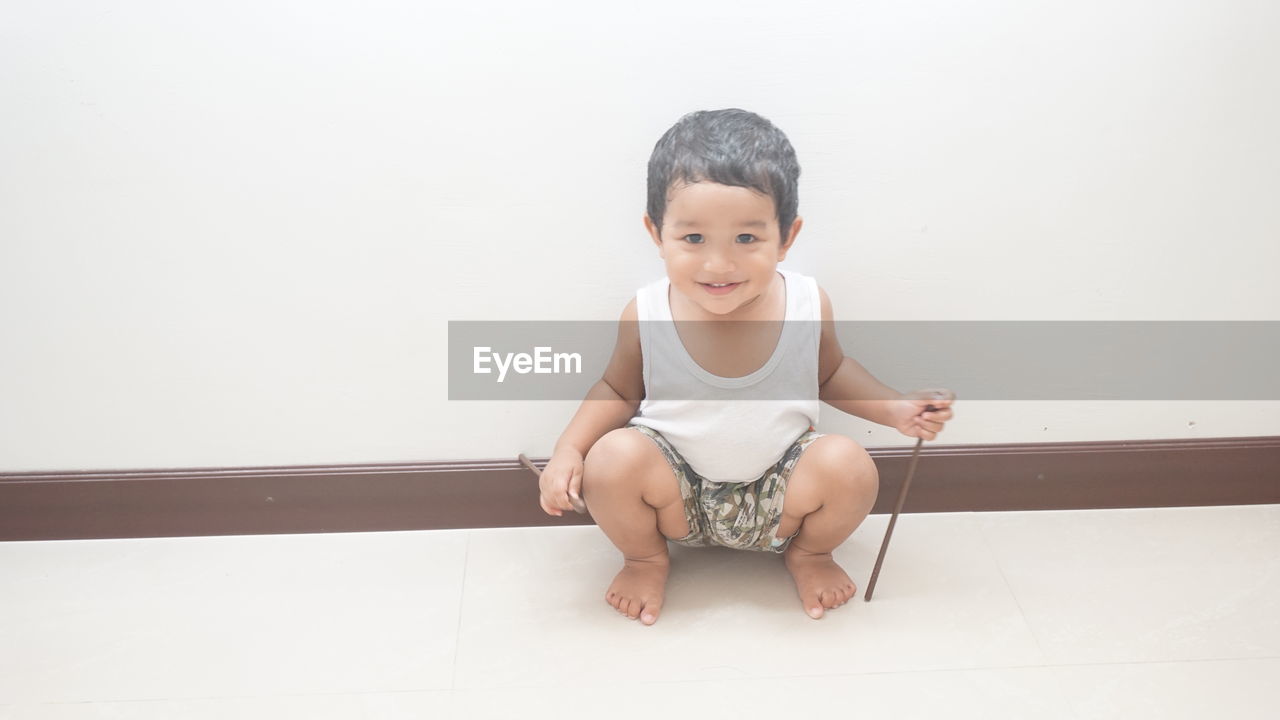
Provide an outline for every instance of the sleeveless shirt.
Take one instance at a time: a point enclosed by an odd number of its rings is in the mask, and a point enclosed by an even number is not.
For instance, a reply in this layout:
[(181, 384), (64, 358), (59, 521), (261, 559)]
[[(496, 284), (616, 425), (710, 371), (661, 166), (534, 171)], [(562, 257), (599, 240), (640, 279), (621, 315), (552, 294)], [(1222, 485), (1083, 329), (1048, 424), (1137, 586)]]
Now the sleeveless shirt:
[(744, 483), (754, 481), (779, 460), (792, 443), (818, 421), (818, 380), (821, 307), (817, 285), (813, 278), (777, 267), (784, 280), (786, 297), (783, 327), (773, 353), (764, 364), (746, 376), (731, 378), (714, 375), (699, 365), (684, 347), (674, 324), (669, 297), (669, 279), (665, 276), (637, 290), (637, 315), (642, 354), (645, 396), (630, 423), (647, 426), (659, 432), (699, 476), (715, 482)]

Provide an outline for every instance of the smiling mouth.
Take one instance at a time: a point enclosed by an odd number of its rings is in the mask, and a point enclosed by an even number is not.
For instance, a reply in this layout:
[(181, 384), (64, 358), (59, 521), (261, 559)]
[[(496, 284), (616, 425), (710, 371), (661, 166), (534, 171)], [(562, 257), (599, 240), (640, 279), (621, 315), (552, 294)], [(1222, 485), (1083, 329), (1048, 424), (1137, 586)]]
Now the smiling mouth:
[(708, 283), (697, 283), (700, 285), (710, 293), (718, 295), (726, 294), (733, 291), (738, 286), (742, 284), (742, 282), (737, 282), (733, 283), (714, 284)]

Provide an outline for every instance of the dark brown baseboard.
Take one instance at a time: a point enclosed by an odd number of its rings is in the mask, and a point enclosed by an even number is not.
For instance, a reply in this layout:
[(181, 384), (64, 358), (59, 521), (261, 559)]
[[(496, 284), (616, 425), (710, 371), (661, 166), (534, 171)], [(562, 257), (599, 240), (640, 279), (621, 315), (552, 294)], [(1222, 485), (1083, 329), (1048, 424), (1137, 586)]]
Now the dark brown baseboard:
[[(540, 510), (536, 478), (513, 459), (369, 465), (74, 472), (0, 473), (0, 541), (31, 540), (377, 531), (591, 524), (590, 517), (569, 513), (557, 519)], [(1223, 439), (984, 445), (925, 445), (903, 513), (1234, 505), (1280, 503), (1280, 436)], [(873, 513), (891, 513), (912, 448), (869, 449), (880, 471), (881, 491)]]

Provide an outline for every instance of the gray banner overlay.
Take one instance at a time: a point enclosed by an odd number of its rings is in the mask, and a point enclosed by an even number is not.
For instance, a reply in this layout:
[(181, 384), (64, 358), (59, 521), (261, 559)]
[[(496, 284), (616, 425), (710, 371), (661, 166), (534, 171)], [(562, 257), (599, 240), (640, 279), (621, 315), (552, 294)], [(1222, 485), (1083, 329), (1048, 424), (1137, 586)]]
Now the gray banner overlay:
[[(1280, 400), (1280, 321), (843, 321), (834, 323), (842, 349), (880, 381), (900, 391), (940, 387), (952, 389), (960, 400)], [(449, 400), (580, 400), (603, 375), (617, 343), (619, 323), (615, 321), (449, 321)], [(780, 332), (778, 323), (681, 323), (676, 330), (692, 357), (704, 358), (697, 348), (722, 347), (732, 356), (738, 346), (775, 347)], [(810, 342), (814, 334), (799, 332), (783, 335), (795, 342)], [(789, 352), (785, 340), (776, 352)], [(727, 334), (724, 325), (737, 328)]]

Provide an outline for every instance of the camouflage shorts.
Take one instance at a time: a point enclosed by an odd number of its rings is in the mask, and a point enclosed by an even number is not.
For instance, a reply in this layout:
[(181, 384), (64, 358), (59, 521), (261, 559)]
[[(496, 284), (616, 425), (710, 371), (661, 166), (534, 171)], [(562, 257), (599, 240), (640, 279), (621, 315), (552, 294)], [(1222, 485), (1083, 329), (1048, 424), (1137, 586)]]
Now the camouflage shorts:
[(676, 475), (684, 502), (685, 516), (691, 530), (688, 536), (671, 542), (690, 547), (722, 546), (737, 549), (783, 553), (794, 536), (783, 539), (775, 537), (781, 520), (784, 496), (790, 474), (805, 448), (822, 435), (811, 427), (793, 442), (779, 461), (756, 480), (743, 483), (718, 482), (707, 480), (698, 475), (660, 433), (644, 425), (626, 425), (648, 435), (659, 447)]

